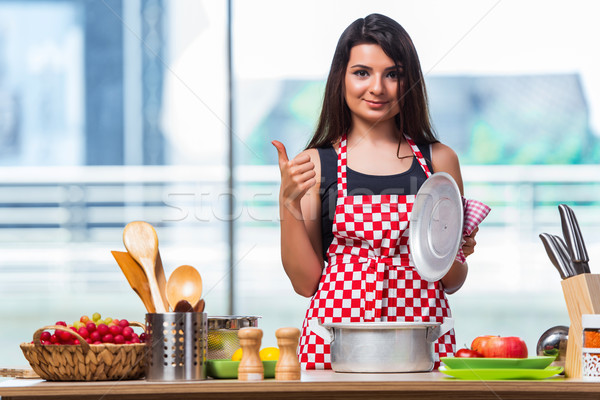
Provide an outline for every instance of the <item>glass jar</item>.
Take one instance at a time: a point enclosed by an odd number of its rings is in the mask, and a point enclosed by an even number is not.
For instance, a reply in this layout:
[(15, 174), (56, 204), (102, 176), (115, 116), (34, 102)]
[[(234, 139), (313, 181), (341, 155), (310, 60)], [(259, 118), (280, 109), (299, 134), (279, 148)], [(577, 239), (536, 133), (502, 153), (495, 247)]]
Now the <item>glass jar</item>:
[(583, 334), (582, 341), (582, 378), (585, 380), (589, 380), (600, 381), (600, 314), (582, 314), (582, 321)]

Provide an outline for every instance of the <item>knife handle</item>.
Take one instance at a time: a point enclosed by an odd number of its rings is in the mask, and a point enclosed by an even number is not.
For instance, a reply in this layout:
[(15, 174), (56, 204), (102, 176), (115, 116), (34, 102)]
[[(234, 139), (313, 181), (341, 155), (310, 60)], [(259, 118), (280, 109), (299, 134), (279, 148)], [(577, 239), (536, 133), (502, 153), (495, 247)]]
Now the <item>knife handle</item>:
[(580, 228), (578, 221), (573, 210), (567, 206), (569, 213), (570, 221), (571, 219), (575, 237), (575, 245), (573, 249), (575, 253), (573, 259), (574, 261), (585, 262), (589, 262), (589, 257), (587, 251)]
[(564, 238), (569, 255), (571, 259), (575, 260), (577, 250), (576, 247), (577, 240), (575, 235), (575, 231), (569, 211), (571, 209), (565, 204), (560, 204), (558, 207), (561, 220), (561, 225)]

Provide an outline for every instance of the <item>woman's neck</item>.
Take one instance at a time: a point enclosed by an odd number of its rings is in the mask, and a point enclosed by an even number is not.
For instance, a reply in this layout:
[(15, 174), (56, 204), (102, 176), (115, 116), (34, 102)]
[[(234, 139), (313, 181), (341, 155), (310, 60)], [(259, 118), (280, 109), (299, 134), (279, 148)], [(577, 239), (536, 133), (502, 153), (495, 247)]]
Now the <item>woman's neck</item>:
[(374, 124), (370, 122), (354, 119), (352, 127), (348, 133), (348, 142), (358, 142), (365, 141), (373, 143), (395, 143), (397, 144), (400, 138), (400, 134), (393, 119)]

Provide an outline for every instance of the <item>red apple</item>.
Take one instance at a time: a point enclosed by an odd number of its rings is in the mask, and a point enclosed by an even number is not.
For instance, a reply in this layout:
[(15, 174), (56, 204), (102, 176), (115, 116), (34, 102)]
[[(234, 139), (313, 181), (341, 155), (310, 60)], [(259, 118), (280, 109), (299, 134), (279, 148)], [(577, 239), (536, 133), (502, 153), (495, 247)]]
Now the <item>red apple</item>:
[(491, 358), (527, 358), (528, 354), (526, 343), (521, 338), (512, 336), (508, 337), (495, 336), (490, 338), (480, 352), (486, 357)]

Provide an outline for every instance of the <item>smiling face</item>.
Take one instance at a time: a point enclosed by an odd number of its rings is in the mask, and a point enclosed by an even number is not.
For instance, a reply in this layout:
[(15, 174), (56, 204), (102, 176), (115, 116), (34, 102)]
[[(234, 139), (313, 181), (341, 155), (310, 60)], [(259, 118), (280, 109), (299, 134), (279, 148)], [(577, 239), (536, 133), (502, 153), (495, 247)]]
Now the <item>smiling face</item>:
[(398, 91), (403, 92), (403, 70), (401, 64), (397, 67), (392, 59), (387, 56), (378, 44), (361, 44), (354, 46), (351, 50), (344, 80), (345, 86), (345, 100), (352, 114), (353, 122), (365, 122), (373, 125), (388, 121), (393, 121), (394, 116), (400, 112), (400, 105), (398, 99)]

